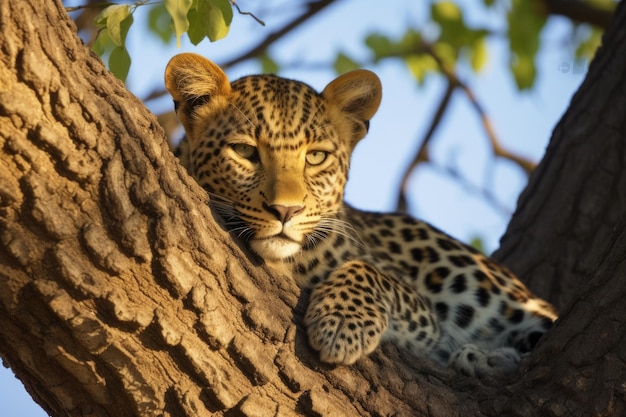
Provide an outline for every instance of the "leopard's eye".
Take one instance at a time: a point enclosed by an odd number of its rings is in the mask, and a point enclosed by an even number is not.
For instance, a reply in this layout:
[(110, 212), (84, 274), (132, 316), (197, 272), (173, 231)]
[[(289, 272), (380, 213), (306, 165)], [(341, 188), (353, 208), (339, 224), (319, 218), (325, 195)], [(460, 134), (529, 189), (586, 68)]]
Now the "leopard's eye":
[(313, 151), (306, 154), (306, 161), (309, 165), (316, 166), (314, 165), (319, 165), (325, 161), (328, 155), (328, 152), (324, 151)]
[(246, 159), (253, 160), (254, 160), (257, 154), (257, 149), (253, 146), (248, 144), (238, 143), (232, 145), (233, 150), (240, 156)]

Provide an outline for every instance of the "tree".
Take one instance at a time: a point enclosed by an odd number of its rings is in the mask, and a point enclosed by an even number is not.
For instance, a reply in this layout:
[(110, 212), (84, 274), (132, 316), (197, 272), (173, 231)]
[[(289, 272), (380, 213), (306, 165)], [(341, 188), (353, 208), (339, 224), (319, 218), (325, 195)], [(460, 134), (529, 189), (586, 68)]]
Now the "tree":
[(626, 246), (623, 167), (626, 126), (623, 122), (626, 66), (626, 6), (622, 3), (587, 78), (556, 130), (545, 158), (533, 174), (497, 256), (511, 267), (537, 290), (566, 304), (560, 322), (522, 366), (520, 374), (505, 383), (461, 378), (426, 361), (419, 362), (388, 344), (353, 367), (330, 368), (320, 363), (308, 348), (300, 324), (306, 299), (290, 281), (250, 262), (237, 245), (214, 224), (202, 191), (177, 164), (154, 117), (112, 77), (76, 37), (73, 25), (58, 2), (5, 2), (0, 9), (4, 40), (0, 55), (0, 173), (0, 353), (39, 404), (52, 415), (296, 415), (520, 415), (623, 415), (626, 411), (625, 391), (624, 310), (623, 254)]

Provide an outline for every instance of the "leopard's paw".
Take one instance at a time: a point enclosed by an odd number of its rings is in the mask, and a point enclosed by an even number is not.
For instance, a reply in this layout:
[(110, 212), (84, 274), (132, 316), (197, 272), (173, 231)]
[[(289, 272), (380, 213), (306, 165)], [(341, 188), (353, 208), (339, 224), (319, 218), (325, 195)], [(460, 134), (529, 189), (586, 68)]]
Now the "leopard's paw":
[(503, 347), (493, 350), (487, 351), (479, 348), (475, 345), (471, 344), (467, 344), (454, 351), (448, 360), (448, 365), (463, 375), (481, 378), (490, 377), (501, 377), (515, 372), (520, 362), (520, 354), (513, 348), (507, 347)]
[(352, 364), (362, 357), (372, 352), (378, 345), (382, 335), (388, 327), (388, 319), (386, 311), (367, 306), (349, 297), (331, 297), (321, 289), (313, 292), (304, 320), (308, 335), (308, 339), (311, 347), (320, 353), (320, 359), (324, 362), (348, 365)]

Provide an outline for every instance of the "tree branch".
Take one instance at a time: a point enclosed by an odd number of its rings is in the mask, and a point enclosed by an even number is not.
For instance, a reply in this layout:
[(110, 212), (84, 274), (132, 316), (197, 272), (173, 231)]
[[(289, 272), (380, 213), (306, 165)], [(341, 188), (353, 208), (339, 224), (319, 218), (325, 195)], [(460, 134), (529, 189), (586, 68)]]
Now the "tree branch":
[(423, 139), (419, 142), (420, 146), (414, 157), (413, 161), (405, 171), (402, 178), (398, 197), (396, 205), (396, 210), (400, 212), (406, 212), (408, 207), (406, 195), (407, 195), (408, 182), (413, 171), (420, 163), (429, 161), (428, 146), (436, 130), (440, 124), (447, 109), (454, 91), (455, 87), (454, 83), (449, 82), (429, 126)]
[[(459, 78), (453, 70), (447, 67), (429, 44), (422, 42), (419, 48), (419, 53), (426, 53), (432, 56), (437, 63), (442, 73), (448, 79), (448, 84), (445, 92), (439, 104), (429, 127), (413, 160), (404, 173), (401, 182), (399, 194), (396, 206), (398, 211), (407, 211), (407, 201), (406, 197), (408, 182), (412, 173), (419, 164), (429, 160), (427, 149), (434, 132), (439, 125), (455, 89), (459, 88), (464, 92), (480, 119), (486, 134), (490, 142), (494, 155), (501, 158), (507, 159), (517, 164), (524, 170), (528, 176), (534, 168), (535, 164), (529, 160), (504, 149), (497, 138), (488, 116), (470, 88), (463, 82)], [(492, 203), (496, 202), (496, 208), (501, 210), (503, 206), (494, 199), (489, 197), (488, 201)], [(485, 196), (489, 193), (481, 193)]]
[(280, 29), (270, 34), (258, 44), (239, 56), (229, 61), (224, 62), (220, 64), (221, 67), (226, 68), (255, 57), (266, 51), (269, 46), (286, 35), (292, 30), (308, 20), (312, 18), (327, 7), (334, 3), (332, 0), (322, 0), (320, 1), (312, 1), (306, 4), (306, 11)]
[(265, 22), (252, 13), (253, 12), (242, 11), (236, 1), (237, 0), (230, 0), (230, 2), (237, 10), (239, 14), (244, 15), (248, 15), (250, 16), (260, 24), (265, 27)]
[(478, 101), (473, 92), (466, 84), (457, 80), (458, 84), (458, 87), (462, 89), (472, 105), (472, 106), (479, 116), (486, 134), (489, 140), (495, 156), (510, 160), (516, 164), (525, 171), (526, 175), (529, 175), (535, 169), (535, 163), (519, 155), (517, 155), (503, 148), (495, 134), (493, 127), (482, 105)]
[(501, 215), (508, 217), (511, 215), (511, 209), (507, 208), (504, 203), (498, 200), (496, 196), (484, 188), (478, 187), (464, 177), (456, 168), (449, 166), (440, 166), (431, 162), (429, 166), (444, 174), (448, 175), (461, 185), (466, 192), (473, 194), (482, 198), (490, 204), (493, 208), (501, 213)]

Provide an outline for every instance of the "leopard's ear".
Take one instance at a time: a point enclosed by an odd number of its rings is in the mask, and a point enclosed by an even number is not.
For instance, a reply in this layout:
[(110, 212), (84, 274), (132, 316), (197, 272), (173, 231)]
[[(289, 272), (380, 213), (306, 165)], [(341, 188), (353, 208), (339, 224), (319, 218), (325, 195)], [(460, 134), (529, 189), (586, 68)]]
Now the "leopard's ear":
[(196, 107), (209, 103), (219, 97), (228, 95), (231, 90), (230, 83), (226, 75), (220, 67), (209, 60), (197, 54), (189, 53), (184, 53), (174, 56), (169, 62), (165, 71), (165, 86), (173, 97), (177, 114), (182, 123), (188, 128), (187, 123), (191, 117)]
[(338, 77), (327, 86), (322, 93), (323, 97), (344, 111), (354, 115), (363, 121), (369, 121), (373, 116), (379, 107), (382, 97), (382, 85), (377, 75), (370, 71), (362, 69), (349, 72)]
[(356, 145), (359, 140), (365, 136), (369, 127), (369, 121), (376, 112), (380, 104), (382, 97), (382, 85), (377, 75), (370, 71), (366, 70), (355, 70), (342, 75), (337, 78), (333, 81), (323, 90), (322, 95), (331, 105), (348, 114), (352, 120), (350, 131), (352, 146)]

